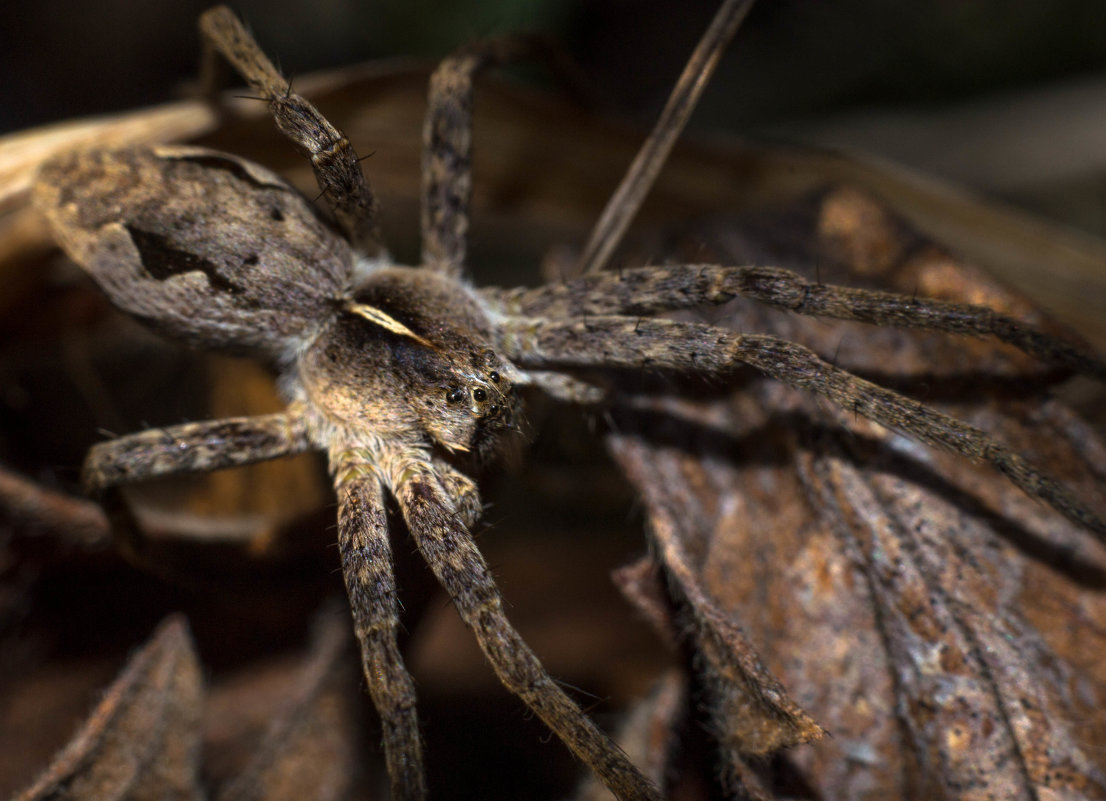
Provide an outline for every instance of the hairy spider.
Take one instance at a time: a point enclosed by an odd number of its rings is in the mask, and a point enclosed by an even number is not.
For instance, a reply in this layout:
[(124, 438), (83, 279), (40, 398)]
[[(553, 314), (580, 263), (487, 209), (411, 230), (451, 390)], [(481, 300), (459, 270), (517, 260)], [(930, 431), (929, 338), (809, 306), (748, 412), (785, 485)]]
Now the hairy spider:
[[(339, 504), (339, 546), (368, 688), (380, 716), (393, 798), (416, 799), (427, 796), (413, 684), (397, 647), (398, 608), (387, 529), (386, 498), (393, 498), (415, 542), (499, 676), (620, 799), (657, 799), (660, 793), (549, 676), (507, 620), (491, 573), (468, 532), (482, 512), (478, 489), (465, 470), (494, 453), (499, 437), (516, 424), (519, 386), (532, 386), (568, 403), (592, 404), (605, 399), (606, 388), (588, 379), (588, 370), (667, 370), (725, 382), (750, 367), (925, 443), (991, 464), (1027, 492), (1102, 537), (1106, 523), (1055, 481), (979, 430), (829, 364), (804, 347), (775, 337), (647, 316), (744, 297), (800, 314), (996, 337), (1048, 362), (1106, 379), (1106, 364), (1087, 351), (981, 307), (810, 283), (789, 271), (767, 267), (680, 265), (599, 273), (692, 104), (695, 93), (683, 83), (582, 258), (584, 277), (536, 289), (474, 289), (462, 279), (471, 188), (471, 104), (473, 75), (481, 68), (518, 57), (527, 49), (516, 40), (479, 43), (446, 60), (431, 79), (423, 168), (421, 267), (391, 264), (378, 234), (376, 201), (347, 139), (291, 88), (228, 9), (216, 8), (200, 19), (210, 53), (226, 58), (269, 105), (278, 126), (309, 158), (333, 214), (328, 221), (277, 175), (234, 156), (188, 146), (77, 152), (51, 161), (40, 171), (35, 198), (67, 252), (89, 272), (116, 305), (160, 331), (201, 346), (253, 353), (278, 365), (288, 408), (279, 414), (191, 423), (124, 436), (93, 447), (84, 468), (84, 483), (93, 493), (162, 476), (236, 466), (310, 450), (325, 451)], [(750, 4), (733, 0), (725, 3), (686, 72), (698, 84)]]

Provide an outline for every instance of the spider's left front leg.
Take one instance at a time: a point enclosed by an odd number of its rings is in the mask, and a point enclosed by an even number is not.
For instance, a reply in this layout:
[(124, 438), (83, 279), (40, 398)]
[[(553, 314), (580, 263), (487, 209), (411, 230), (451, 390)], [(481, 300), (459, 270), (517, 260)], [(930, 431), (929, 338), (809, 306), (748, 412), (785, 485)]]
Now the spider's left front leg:
[(1031, 496), (1044, 501), (1066, 517), (1106, 540), (1106, 520), (1075, 498), (1063, 484), (1038, 469), (981, 430), (916, 401), (865, 380), (827, 362), (805, 347), (773, 336), (746, 335), (708, 325), (667, 320), (605, 316), (565, 322), (509, 317), (500, 324), (499, 352), (522, 368), (625, 368), (679, 371), (725, 381), (748, 365), (796, 389), (825, 397), (839, 406), (914, 439), (991, 465)]
[(377, 460), (356, 450), (340, 452), (332, 461), (335, 489), (339, 501), (338, 534), (343, 573), (361, 652), (363, 671), (373, 703), (381, 719), (383, 742), (393, 801), (419, 801), (427, 796), (414, 683), (403, 662), (398, 646), (399, 608), (381, 482), (376, 470)]
[(430, 461), (406, 452), (396, 463), (399, 469), (393, 470), (392, 489), (415, 543), (445, 590), (450, 594), (462, 619), (470, 627), (501, 682), (528, 705), (571, 751), (597, 774), (616, 797), (625, 801), (660, 801), (657, 789), (637, 770), (622, 751), (580, 709), (550, 677), (537, 658), (510, 623), (503, 610), (502, 599), (489, 570), (455, 506), (443, 487), (450, 480), (441, 476)]
[(739, 296), (804, 316), (856, 321), (874, 325), (942, 331), (957, 335), (992, 336), (1040, 360), (1106, 381), (1106, 361), (1087, 347), (1049, 334), (1038, 328), (984, 306), (908, 296), (896, 293), (812, 282), (790, 270), (766, 266), (739, 266), (704, 264), (683, 264), (645, 267), (598, 274), (534, 288), (483, 288), (479, 294), (500, 314), (517, 317), (564, 319), (608, 315), (645, 315), (725, 303)]

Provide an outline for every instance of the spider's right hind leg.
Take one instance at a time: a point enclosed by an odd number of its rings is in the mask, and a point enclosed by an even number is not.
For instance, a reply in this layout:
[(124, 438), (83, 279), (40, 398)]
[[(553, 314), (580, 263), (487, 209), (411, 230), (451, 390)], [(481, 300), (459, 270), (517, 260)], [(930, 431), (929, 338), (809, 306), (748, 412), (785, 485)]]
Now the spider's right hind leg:
[(460, 48), (441, 62), (430, 78), (427, 113), (424, 119), (421, 206), (422, 263), (453, 275), (459, 274), (464, 263), (472, 193), (473, 91), (476, 74), (482, 70), (524, 60), (536, 60), (545, 65), (557, 81), (573, 94), (586, 94), (576, 65), (552, 43), (537, 35), (518, 35), (480, 40)]

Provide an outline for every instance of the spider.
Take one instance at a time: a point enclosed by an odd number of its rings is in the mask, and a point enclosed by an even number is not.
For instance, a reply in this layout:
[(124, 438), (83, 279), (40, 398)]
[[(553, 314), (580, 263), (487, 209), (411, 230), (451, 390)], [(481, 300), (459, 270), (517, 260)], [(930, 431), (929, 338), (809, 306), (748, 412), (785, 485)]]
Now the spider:
[[(349, 141), (288, 84), (229, 10), (217, 7), (200, 18), (209, 53), (227, 59), (268, 104), (279, 128), (309, 157), (331, 213), (327, 218), (272, 172), (234, 156), (190, 146), (68, 153), (42, 166), (35, 198), (65, 250), (86, 269), (115, 305), (162, 332), (200, 346), (254, 354), (276, 365), (288, 407), (279, 414), (189, 423), (125, 436), (93, 447), (83, 470), (84, 485), (110, 502), (121, 485), (176, 474), (227, 468), (312, 450), (325, 451), (338, 500), (338, 543), (368, 690), (382, 722), (384, 751), (394, 799), (423, 799), (427, 794), (414, 688), (397, 646), (398, 600), (391, 568), (387, 507), (393, 501), (414, 541), (502, 681), (621, 799), (659, 799), (659, 791), (551, 678), (508, 621), (494, 580), (470, 533), (483, 508), (470, 468), (492, 457), (503, 434), (517, 427), (520, 387), (533, 387), (569, 404), (594, 405), (613, 392), (593, 377), (607, 369), (691, 374), (722, 384), (751, 368), (930, 445), (989, 463), (1030, 494), (1102, 538), (1106, 523), (1055, 481), (979, 430), (836, 367), (799, 345), (777, 338), (650, 316), (745, 297), (799, 314), (995, 337), (1059, 366), (1106, 379), (1106, 365), (1092, 353), (985, 308), (812, 283), (782, 268), (687, 264), (606, 272), (600, 271), (673, 138), (694, 94), (679, 86), (662, 121), (584, 253), (580, 277), (537, 289), (475, 289), (463, 280), (471, 180), (471, 94), (475, 72), (526, 53), (517, 40), (477, 43), (448, 58), (431, 78), (423, 167), (421, 266), (393, 265), (379, 238), (377, 204)], [(688, 68), (699, 79), (750, 5), (727, 0)]]

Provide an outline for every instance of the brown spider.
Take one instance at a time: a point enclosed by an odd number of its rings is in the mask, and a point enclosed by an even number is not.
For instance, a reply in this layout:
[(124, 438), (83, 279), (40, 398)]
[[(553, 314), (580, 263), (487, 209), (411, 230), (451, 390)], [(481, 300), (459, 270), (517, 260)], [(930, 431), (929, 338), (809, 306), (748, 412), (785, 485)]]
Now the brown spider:
[[(1060, 485), (981, 431), (827, 363), (806, 348), (781, 339), (645, 315), (728, 301), (739, 295), (800, 314), (996, 337), (1046, 361), (1106, 379), (1106, 365), (1091, 353), (981, 307), (808, 283), (793, 272), (767, 267), (683, 265), (598, 273), (680, 125), (694, 96), (679, 87), (662, 123), (595, 236), (583, 259), (585, 277), (538, 289), (474, 289), (462, 280), (471, 185), (471, 91), (475, 71), (521, 55), (517, 42), (491, 42), (469, 47), (447, 60), (432, 77), (425, 133), (421, 267), (392, 265), (378, 238), (376, 202), (349, 142), (289, 86), (230, 12), (218, 7), (200, 20), (206, 40), (268, 103), (279, 128), (310, 158), (334, 219), (328, 221), (276, 175), (243, 159), (199, 148), (168, 147), (74, 153), (49, 162), (40, 171), (35, 198), (67, 252), (89, 272), (116, 305), (161, 331), (202, 346), (254, 353), (278, 365), (288, 408), (280, 414), (192, 423), (125, 436), (94, 447), (85, 465), (84, 482), (93, 493), (162, 476), (237, 466), (311, 450), (325, 450), (339, 502), (339, 546), (367, 683), (380, 717), (393, 798), (416, 799), (427, 796), (413, 684), (397, 648), (398, 607), (387, 532), (386, 497), (393, 498), (418, 548), (468, 624), (498, 675), (620, 799), (657, 799), (659, 792), (553, 681), (505, 617), (497, 588), (468, 531), (482, 512), (477, 488), (464, 469), (494, 453), (499, 435), (515, 426), (518, 386), (531, 386), (570, 403), (593, 404), (607, 396), (587, 371), (647, 369), (692, 374), (723, 383), (750, 367), (919, 440), (991, 464), (1027, 492), (1103, 538), (1106, 524)], [(749, 6), (726, 2), (688, 71), (700, 79)]]

